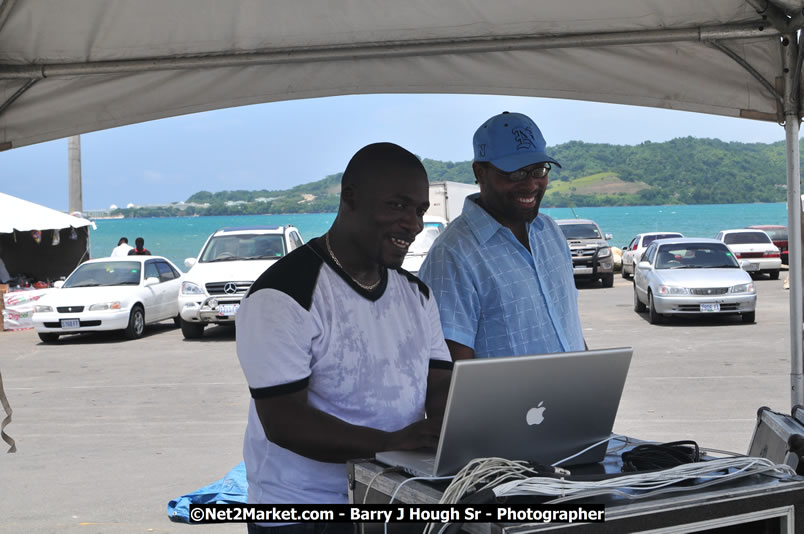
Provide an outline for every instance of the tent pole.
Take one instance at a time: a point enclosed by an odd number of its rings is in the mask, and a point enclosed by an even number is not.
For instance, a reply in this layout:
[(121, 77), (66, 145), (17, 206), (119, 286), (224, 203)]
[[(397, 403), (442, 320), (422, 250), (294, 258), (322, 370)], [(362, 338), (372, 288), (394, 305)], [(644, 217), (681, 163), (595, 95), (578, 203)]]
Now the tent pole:
[(242, 66), (303, 63), (419, 56), (427, 55), (466, 54), (503, 51), (615, 46), (634, 44), (660, 44), (670, 42), (700, 42), (762, 38), (781, 34), (763, 19), (753, 23), (647, 31), (614, 32), (595, 34), (571, 34), (536, 36), (522, 35), (499, 37), (482, 36), (444, 39), (423, 39), (387, 42), (374, 42), (335, 46), (287, 48), (270, 50), (257, 50), (184, 57), (156, 57), (141, 59), (94, 61), (83, 63), (46, 63), (16, 64), (0, 63), (0, 79), (34, 79), (171, 70), (203, 69)]
[(804, 248), (801, 225), (802, 215), (800, 169), (799, 116), (798, 112), (799, 104), (798, 95), (793, 93), (794, 83), (793, 76), (796, 71), (796, 64), (798, 53), (798, 40), (796, 34), (787, 34), (782, 41), (783, 49), (784, 83), (784, 104), (786, 147), (788, 204), (788, 241), (796, 246), (796, 251), (789, 250), (788, 259), (789, 267), (790, 329), (791, 379), (791, 406), (804, 403), (804, 389), (803, 374), (804, 364), (802, 346), (803, 323), (802, 282), (802, 252)]

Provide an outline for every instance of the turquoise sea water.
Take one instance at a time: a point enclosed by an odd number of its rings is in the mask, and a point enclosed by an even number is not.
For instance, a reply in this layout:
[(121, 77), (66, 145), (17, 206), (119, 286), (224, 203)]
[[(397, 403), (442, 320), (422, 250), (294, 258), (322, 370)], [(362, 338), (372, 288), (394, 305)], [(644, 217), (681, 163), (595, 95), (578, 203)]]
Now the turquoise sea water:
[[(622, 248), (638, 233), (652, 231), (678, 231), (689, 237), (714, 237), (719, 230), (758, 224), (787, 224), (786, 203), (761, 204), (602, 207), (582, 208), (560, 208), (543, 209), (542, 212), (556, 219), (580, 217), (595, 220), (604, 232), (613, 234), (610, 244)], [(121, 236), (127, 236), (132, 245), (136, 237), (141, 236), (145, 239), (145, 246), (153, 253), (167, 257), (185, 271), (184, 258), (197, 256), (207, 237), (217, 229), (228, 226), (271, 225), (291, 224), (297, 227), (305, 241), (324, 234), (335, 218), (335, 213), (307, 214), (129, 219), (96, 220), (97, 229), (91, 232), (91, 257), (108, 256)]]

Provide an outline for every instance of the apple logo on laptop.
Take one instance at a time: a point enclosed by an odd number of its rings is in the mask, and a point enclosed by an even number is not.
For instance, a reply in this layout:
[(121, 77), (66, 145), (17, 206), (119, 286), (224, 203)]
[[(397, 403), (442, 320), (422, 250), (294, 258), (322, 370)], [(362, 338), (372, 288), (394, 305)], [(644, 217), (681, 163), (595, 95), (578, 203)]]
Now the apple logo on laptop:
[(541, 405), (544, 405), (542, 400), (537, 407), (529, 409), (526, 415), (526, 420), (528, 425), (537, 425), (543, 422), (544, 418), (544, 413), (546, 408)]

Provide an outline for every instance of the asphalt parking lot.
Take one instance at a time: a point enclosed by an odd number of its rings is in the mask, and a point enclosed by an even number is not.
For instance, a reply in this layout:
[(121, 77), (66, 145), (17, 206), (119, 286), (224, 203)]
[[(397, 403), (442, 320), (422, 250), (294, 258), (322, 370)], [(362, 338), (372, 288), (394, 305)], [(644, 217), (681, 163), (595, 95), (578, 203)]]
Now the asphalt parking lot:
[[(0, 532), (152, 533), (245, 532), (244, 524), (191, 526), (168, 521), (167, 501), (216, 481), (242, 460), (241, 446), (249, 393), (235, 354), (234, 330), (223, 327), (208, 329), (203, 340), (186, 342), (169, 321), (148, 329), (144, 338), (127, 342), (114, 333), (66, 337), (57, 345), (42, 345), (33, 331), (0, 333), (0, 370), (14, 414), (7, 431), (17, 442), (18, 453), (5, 455), (5, 444), (0, 441), (0, 473), (3, 489), (0, 501)], [(783, 289), (784, 271), (780, 280), (756, 280), (759, 295), (756, 324), (745, 325), (736, 317), (705, 317), (699, 320), (672, 320), (662, 325), (650, 325), (646, 315), (633, 312), (631, 283), (617, 276), (613, 289), (591, 285), (580, 289), (581, 314), (589, 348), (632, 346), (635, 352), (614, 431), (645, 439), (664, 441), (692, 438), (707, 447), (746, 452), (756, 420), (756, 409), (764, 405), (790, 413), (788, 291)]]

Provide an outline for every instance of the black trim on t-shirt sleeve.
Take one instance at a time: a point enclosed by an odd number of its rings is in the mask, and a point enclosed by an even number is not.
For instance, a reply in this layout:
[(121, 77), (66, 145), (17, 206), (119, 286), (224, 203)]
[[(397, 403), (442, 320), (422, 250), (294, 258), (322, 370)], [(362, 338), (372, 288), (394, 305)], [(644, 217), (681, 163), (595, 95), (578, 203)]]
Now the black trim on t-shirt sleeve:
[(415, 275), (402, 268), (399, 268), (395, 270), (404, 276), (409, 282), (417, 284), (419, 289), (425, 296), (428, 300), (430, 297), (430, 288), (421, 280)]
[(310, 310), (312, 303), (313, 295), (323, 261), (308, 244), (296, 249), (267, 269), (252, 285), (245, 298), (262, 289), (273, 289), (283, 292), (292, 298), (306, 310)]
[(257, 399), (269, 398), (292, 393), (300, 391), (308, 387), (309, 381), (309, 376), (301, 380), (280, 385), (261, 388), (249, 388), (252, 398)]
[(450, 361), (442, 360), (434, 360), (430, 359), (429, 362), (429, 369), (436, 369), (453, 370), (454, 362)]

